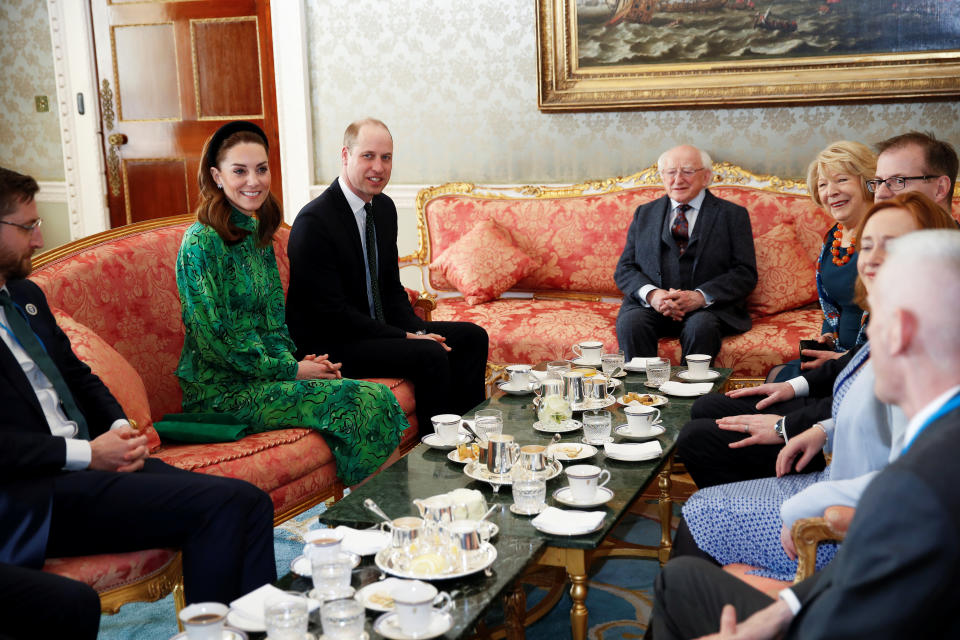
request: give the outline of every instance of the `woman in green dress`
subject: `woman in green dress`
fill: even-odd
[[[293,355],[295,348],[284,321],[284,296],[272,243],[273,234],[283,219],[279,202],[271,195],[267,137],[258,126],[238,120],[221,127],[205,144],[199,175],[200,197],[196,222],[186,231],[177,257],[176,276],[186,334],[177,372],[183,390],[183,411],[230,414],[255,432],[291,427],[310,427],[322,432],[336,459],[339,478],[350,487],[376,471],[394,452],[408,423],[394,395],[382,384],[340,378],[339,364],[329,362],[325,356],[309,356],[298,362]]]

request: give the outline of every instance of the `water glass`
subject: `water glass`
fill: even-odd
[[[512,486],[512,493],[514,502],[516,509],[524,513],[532,514],[537,513],[545,502],[546,494],[546,482],[543,475],[534,473],[524,473],[521,477],[514,479]]]
[[[364,626],[364,608],[358,601],[352,599],[339,599],[326,602],[321,609],[321,620],[324,638],[330,640],[357,640],[362,637]]]
[[[502,411],[495,409],[483,409],[476,411],[474,428],[478,436],[484,441],[488,440],[490,435],[502,433],[503,426],[502,415]]]
[[[602,444],[611,440],[610,436],[612,425],[612,414],[606,410],[589,410],[583,412],[583,417],[582,419],[585,442],[589,444]]]
[[[313,583],[318,598],[331,599],[340,596],[350,585],[352,569],[352,563],[349,556],[341,553],[334,559],[311,557],[311,564]]]
[[[307,630],[309,617],[307,597],[295,592],[285,592],[271,597],[266,600],[264,612],[264,619],[266,631],[270,640],[303,640]]]
[[[670,361],[665,359],[659,358],[655,359],[651,358],[646,361],[646,371],[647,377],[646,386],[651,387],[658,388],[669,380],[671,368]]]
[[[601,357],[601,366],[603,374],[608,377],[612,376],[615,371],[623,368],[625,361],[625,357],[622,350],[614,353],[604,353]]]

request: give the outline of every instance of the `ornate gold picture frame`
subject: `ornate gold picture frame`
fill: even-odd
[[[904,0],[895,4],[900,15],[857,14],[873,4],[847,0],[799,0],[775,3],[779,14],[770,15],[770,4],[743,0],[537,0],[538,78],[538,107],[543,111],[583,111],[678,107],[729,106],[894,100],[960,96],[960,40],[946,30],[960,23],[956,16],[935,15],[925,8],[930,0]],[[822,39],[824,27],[837,24],[854,33],[835,48],[794,47],[788,57],[778,57],[774,47],[750,47],[753,43],[790,38],[801,44],[804,37]],[[866,28],[875,20],[897,20],[908,26],[906,43],[902,37],[889,47]],[[626,54],[626,63],[597,62],[598,53],[615,48],[630,51],[654,43],[633,60]],[[732,39],[729,32],[697,27],[710,20],[719,25],[725,19],[741,26]],[[957,11],[953,3],[935,3],[942,10]],[[915,44],[924,50],[899,53]],[[621,12],[621,22],[607,26]],[[820,55],[834,49],[843,51],[835,54]],[[706,44],[710,54],[699,54]]]

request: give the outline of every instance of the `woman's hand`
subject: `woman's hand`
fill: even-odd
[[[300,380],[309,379],[340,379],[342,376],[339,370],[342,366],[340,363],[332,363],[327,359],[327,355],[318,356],[310,354],[306,356],[303,360],[298,363],[298,370],[296,379]]]
[[[782,526],[780,538],[782,547],[790,560],[797,560],[797,553],[790,529],[785,524]]]
[[[795,459],[802,453],[801,457],[796,463],[796,470],[800,472],[823,447],[827,439],[827,435],[822,428],[814,426],[791,438],[778,454],[776,465],[776,473],[778,477],[782,477],[791,471]]]
[[[786,401],[795,398],[795,390],[788,382],[780,382],[778,383],[767,383],[756,386],[737,389],[726,393],[727,397],[735,398],[756,395],[766,395],[767,397],[759,401],[756,406],[756,410],[762,410],[775,403]]]

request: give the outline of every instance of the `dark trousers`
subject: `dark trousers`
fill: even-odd
[[[432,340],[398,338],[369,340],[339,344],[328,349],[331,361],[343,363],[342,375],[353,378],[386,377],[404,378],[413,382],[419,431],[423,434],[432,433],[431,417],[443,413],[465,414],[485,399],[484,383],[488,351],[488,336],[483,328],[468,322],[429,322],[425,331],[444,336],[451,351],[445,351],[440,344]]]
[[[763,396],[751,396],[740,398],[730,398],[722,394],[710,394],[697,399],[691,409],[691,419],[680,431],[677,442],[677,452],[698,488],[702,489],[714,485],[775,476],[776,459],[783,445],[754,445],[741,448],[731,449],[728,444],[749,437],[745,432],[721,430],[715,422],[717,418],[741,415],[769,414],[784,415],[818,399],[815,398],[796,398],[770,406],[760,412],[755,407]],[[818,471],[824,468],[825,461],[821,452],[809,463],[804,472]]]
[[[737,613],[737,620],[741,621],[772,603],[772,598],[718,567],[698,558],[681,557],[670,561],[660,572],[656,578],[653,610],[648,628],[647,639],[666,640],[696,638],[718,632],[721,612],[726,603],[734,605]]]
[[[265,493],[250,483],[241,480],[191,472],[176,468],[156,459],[148,459],[143,470],[133,473],[118,473],[88,470],[64,473],[55,479],[47,557],[64,557],[171,547],[182,549],[186,602],[213,601],[226,603],[276,578],[273,542],[273,503]]]
[[[96,640],[100,618],[100,599],[93,588],[81,582],[35,569],[31,569],[0,563],[0,640],[24,640],[38,638],[68,638],[80,640]]]
[[[625,305],[620,308],[616,322],[616,329],[620,348],[624,351],[627,361],[634,357],[655,357],[658,352],[658,341],[660,337],[679,336],[683,356],[690,354],[707,354],[715,358],[721,347],[723,335],[731,333],[725,323],[718,318],[707,307],[688,314],[680,323],[657,312],[653,308],[634,305]]]

